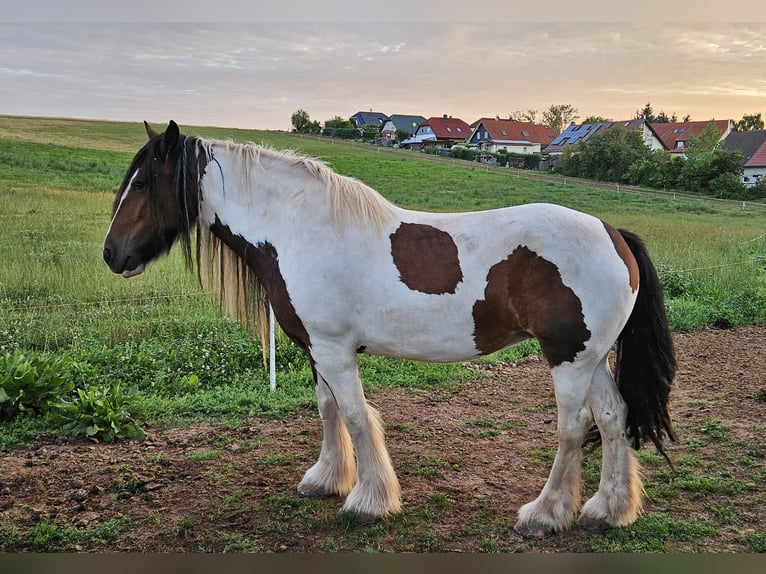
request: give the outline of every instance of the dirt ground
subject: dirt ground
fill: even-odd
[[[316,412],[305,410],[283,420],[251,420],[235,429],[209,424],[165,430],[149,429],[147,441],[100,444],[74,439],[49,439],[0,456],[0,536],[11,522],[17,534],[43,523],[74,526],[82,531],[96,532],[113,519],[119,533],[101,542],[97,537],[70,544],[67,550],[151,552],[244,551],[269,552],[312,552],[413,551],[470,552],[504,550],[540,552],[581,551],[589,535],[577,529],[540,541],[524,541],[512,531],[518,506],[536,497],[547,476],[556,442],[556,413],[551,381],[545,364],[535,358],[480,367],[480,376],[454,391],[390,389],[367,397],[380,409],[387,426],[387,440],[403,491],[404,511],[384,524],[352,526],[337,517],[341,499],[299,499],[294,493],[301,476],[318,455],[322,430]],[[690,542],[689,549],[740,552],[748,549],[741,543],[743,532],[766,532],[766,494],[763,487],[766,462],[766,325],[724,330],[709,329],[675,335],[679,366],[670,409],[680,438],[667,449],[675,461],[694,455],[709,476],[733,477],[748,486],[732,496],[731,491],[704,493],[682,488],[676,498],[648,501],[644,512],[666,514],[679,521],[704,521],[715,514],[722,531],[716,539]],[[643,465],[646,487],[671,480],[667,465],[661,460]],[[584,495],[589,496],[596,484],[586,479]],[[731,519],[721,519],[722,509],[729,509]],[[599,460],[596,452],[585,461]]]

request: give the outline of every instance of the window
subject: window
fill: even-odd
[[[682,140],[680,140],[676,142],[675,147],[677,149],[683,149],[685,146],[685,142]]]
[[[507,136],[508,135],[506,131],[507,130],[501,130],[501,134],[504,136]]]
[[[525,137],[529,137],[529,132],[527,131],[522,131],[522,135]],[[505,132],[504,135],[506,135]]]
[[[451,133],[452,131],[450,127],[448,127],[446,128],[448,133]]]

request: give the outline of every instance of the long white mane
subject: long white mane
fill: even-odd
[[[262,159],[271,160],[288,168],[296,168],[323,184],[326,191],[331,220],[336,229],[342,229],[351,224],[369,225],[379,231],[393,216],[394,206],[376,191],[357,179],[339,174],[333,170],[322,161],[302,155],[292,150],[277,150],[253,143],[241,144],[229,140],[225,141],[207,140],[199,139],[208,157],[213,157],[213,147],[223,147],[228,154],[239,162],[239,171],[243,179],[241,189],[249,189],[249,176],[254,171],[264,172]]]

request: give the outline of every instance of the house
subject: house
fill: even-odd
[[[371,111],[367,112],[359,111],[350,117],[350,121],[353,122],[356,128],[361,129],[367,125],[373,125],[380,129],[382,128],[384,124],[389,118],[386,114]]]
[[[482,151],[497,152],[503,150],[510,153],[525,154],[539,153],[552,143],[559,134],[554,128],[544,125],[506,120],[496,118],[481,118],[471,125],[473,130],[468,142],[475,145]]]
[[[666,150],[671,153],[679,154],[683,155],[691,137],[699,137],[705,130],[711,122],[714,124],[720,136],[718,141],[723,141],[733,130],[734,125],[732,120],[710,120],[708,121],[682,122],[668,123],[654,123],[650,124],[651,129],[654,131]]]
[[[664,124],[649,124],[643,119],[632,119],[634,120],[611,121],[578,125],[572,123],[544,150],[548,153],[561,154],[566,146],[575,144],[581,141],[588,141],[595,133],[602,133],[607,130],[617,128],[641,130],[642,139],[649,149],[664,149],[664,145],[652,126]]]
[[[464,120],[445,115],[438,117],[432,117],[420,124],[413,137],[401,142],[401,146],[416,150],[439,148],[448,149],[457,143],[465,143],[472,133],[471,127]]]
[[[748,187],[752,187],[761,179],[766,180],[766,130],[752,130],[754,131],[734,132],[729,133],[721,146],[722,149],[730,151],[740,151],[744,157],[742,179],[742,183]]]
[[[381,132],[383,143],[390,146],[395,141],[397,131],[405,132],[410,136],[414,135],[418,127],[427,120],[422,116],[393,114],[389,118],[383,125]]]

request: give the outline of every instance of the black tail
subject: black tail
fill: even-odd
[[[628,408],[626,429],[635,449],[639,448],[642,441],[650,439],[668,462],[673,466],[663,447],[665,436],[674,442],[676,438],[668,411],[669,394],[676,369],[676,361],[673,342],[669,329],[659,277],[642,241],[638,236],[624,230],[619,230],[638,263],[640,272],[638,297],[627,323],[617,341],[615,368],[615,379]]]

